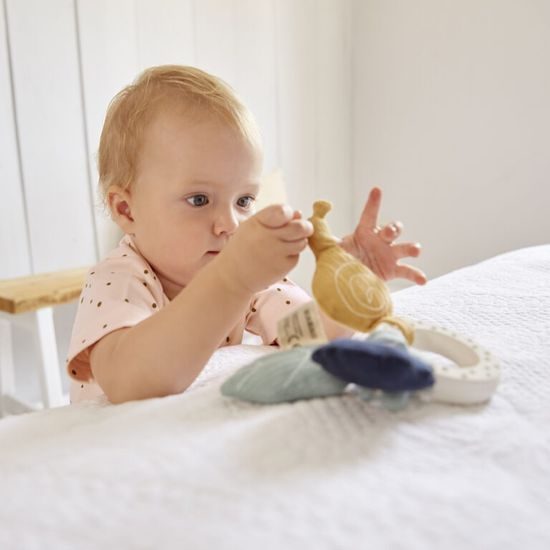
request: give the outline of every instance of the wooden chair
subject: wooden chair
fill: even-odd
[[[0,281],[0,416],[30,411],[42,407],[47,408],[64,404],[60,371],[60,365],[57,348],[52,307],[75,300],[80,295],[88,268],[82,268]],[[12,346],[12,328],[15,324],[31,329],[40,352],[40,361],[37,366],[41,390],[42,403],[37,406],[22,401],[16,394],[15,373]]]

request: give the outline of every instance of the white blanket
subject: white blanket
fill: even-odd
[[[218,386],[234,369],[267,351],[261,347],[239,346],[220,349],[192,388],[182,395],[114,406],[99,402],[0,419],[0,549],[190,548],[333,549],[549,549],[550,543],[550,246],[521,250],[436,279],[425,287],[408,289],[394,295],[397,313],[434,322],[471,337],[496,354],[502,364],[502,381],[492,401],[485,406],[465,407],[425,404],[397,413],[377,409],[353,396],[315,400],[272,406],[257,406],[221,397]]]

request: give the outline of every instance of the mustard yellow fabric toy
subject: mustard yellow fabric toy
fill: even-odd
[[[309,245],[316,257],[316,267],[312,283],[313,294],[320,308],[335,321],[361,332],[369,332],[381,323],[388,323],[400,328],[410,345],[413,340],[413,331],[404,321],[393,316],[392,302],[389,290],[384,282],[360,261],[340,247],[336,238],[332,236],[330,229],[324,217],[332,208],[331,202],[320,200],[313,204],[313,216],[308,220],[313,224],[314,232],[309,239]]]

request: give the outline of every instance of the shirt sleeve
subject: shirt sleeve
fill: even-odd
[[[69,376],[73,379],[84,382],[93,380],[89,358],[91,347],[108,334],[119,329],[131,327],[151,316],[164,305],[162,287],[153,272],[136,258],[119,259],[111,258],[101,263],[90,271],[85,282],[85,286],[81,294],[72,333],[67,360],[67,369]]]
[[[261,337],[264,344],[269,345],[276,343],[277,335],[277,324],[279,320],[293,310],[307,302],[312,301],[312,298],[300,287],[287,278],[269,287],[265,290],[255,295],[246,318],[246,330]]]

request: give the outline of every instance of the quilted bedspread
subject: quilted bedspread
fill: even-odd
[[[101,401],[0,419],[0,549],[133,549],[164,548],[212,549],[222,548],[301,549],[550,549],[550,245],[512,252],[438,278],[421,288],[411,288],[394,294],[396,313],[442,325],[470,337],[493,352],[501,362],[502,380],[491,402],[471,408],[421,402],[397,413],[378,408],[352,395],[271,406],[254,405],[221,397],[218,387],[237,368],[267,351],[263,346],[236,346],[219,349],[195,384],[183,395],[113,406]]]

